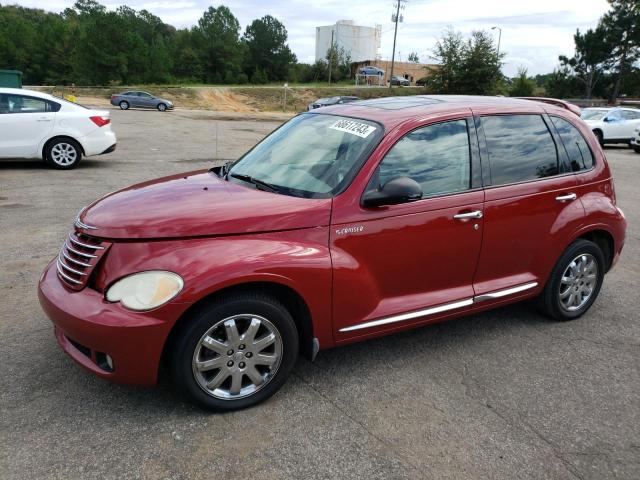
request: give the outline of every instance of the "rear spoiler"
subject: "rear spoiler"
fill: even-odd
[[[527,100],[536,101],[549,104],[563,108],[570,111],[579,117],[581,115],[581,111],[580,107],[565,101],[557,99],[552,98],[538,97],[518,97],[516,98]]]

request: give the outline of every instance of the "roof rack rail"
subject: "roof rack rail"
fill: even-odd
[[[540,97],[515,97],[517,98],[527,100],[536,101],[549,104],[567,109],[579,117],[581,114],[581,110],[578,106],[563,100],[556,99],[552,98]]]

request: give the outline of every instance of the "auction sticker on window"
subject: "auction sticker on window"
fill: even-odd
[[[370,125],[352,120],[345,119],[341,119],[336,122],[328,128],[348,133],[364,138],[366,138],[377,129],[375,126]]]

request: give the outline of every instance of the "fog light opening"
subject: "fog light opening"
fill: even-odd
[[[96,356],[96,360],[99,367],[103,370],[109,372],[114,372],[114,363],[112,357],[109,355],[101,352],[97,352]]]

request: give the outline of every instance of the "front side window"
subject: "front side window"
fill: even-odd
[[[613,110],[607,114],[606,120],[610,122],[614,122],[623,120],[622,112],[619,110]]]
[[[267,137],[231,167],[226,178],[235,182],[253,183],[258,187],[265,183],[280,193],[311,198],[327,198],[339,192],[348,184],[384,133],[381,125],[368,120],[321,114],[302,114],[292,119]]]
[[[581,118],[584,120],[602,120],[607,114],[609,110],[599,109],[592,109],[588,108],[583,110],[582,111]]]
[[[534,180],[559,174],[558,158],[555,143],[542,117],[538,115],[501,115],[482,117],[482,125],[485,135],[489,159],[491,175],[491,181],[493,185],[501,185]]]
[[[13,113],[38,113],[51,111],[51,105],[45,100],[37,98],[10,94],[0,94],[0,114]]]
[[[551,116],[551,120],[559,134],[570,161],[571,169],[575,172],[589,169],[593,167],[594,163],[593,155],[581,133],[569,122],[559,117]]]
[[[411,178],[421,185],[424,197],[464,191],[470,189],[470,146],[466,120],[458,120],[430,125],[417,129],[409,133],[396,143],[386,155],[379,167],[379,188],[395,177],[405,176]]]
[[[622,115],[625,120],[635,120],[640,119],[640,111],[638,111],[624,110],[623,112],[622,110]]]

